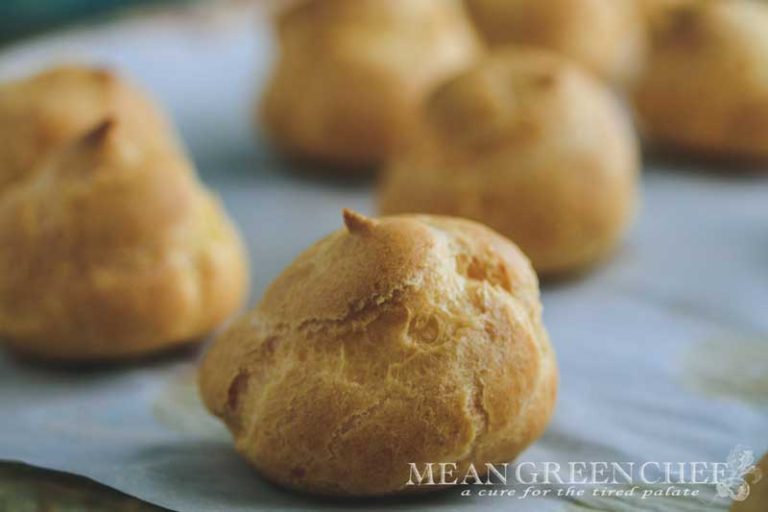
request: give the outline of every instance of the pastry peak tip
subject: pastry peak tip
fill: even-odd
[[[106,117],[87,132],[83,139],[84,143],[90,146],[98,146],[103,144],[107,139],[109,135],[114,129],[117,123],[114,117]]]
[[[350,233],[359,233],[368,231],[375,226],[376,222],[375,220],[368,217],[348,208],[344,208],[342,211],[344,223]]]

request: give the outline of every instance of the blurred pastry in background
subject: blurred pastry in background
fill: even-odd
[[[508,237],[526,253],[539,273],[547,276],[570,273],[591,265],[613,251],[626,229],[635,208],[639,157],[636,136],[624,111],[606,87],[579,66],[549,51],[528,47],[515,47],[493,54],[468,71],[439,87],[426,102],[421,131],[414,134],[414,144],[391,162],[383,174],[379,192],[379,210],[385,214],[415,212],[458,216],[480,221]]]
[[[637,0],[640,5],[644,14],[649,21],[654,24],[663,20],[671,10],[684,6],[702,2],[710,0]],[[718,0],[711,0],[712,1],[720,1]]]
[[[618,84],[629,83],[641,65],[645,49],[645,36],[643,14],[636,0],[465,0],[470,14],[490,44],[494,46],[516,44],[540,46],[570,57],[605,79]]]
[[[122,127],[150,144],[158,134],[165,141],[169,140],[171,129],[164,116],[144,92],[107,70],[73,65],[51,68],[33,76],[0,85],[0,190],[9,184],[22,178],[55,149],[81,135],[91,127],[108,116],[120,118]]]
[[[748,487],[749,493],[746,499],[742,501],[735,501],[730,512],[765,512],[768,508],[768,452],[760,462],[755,470],[750,474],[745,476],[745,483]]]
[[[138,356],[196,340],[214,329],[242,305],[247,289],[246,257],[238,234],[215,199],[198,181],[190,165],[164,133],[153,133],[154,141],[136,134],[136,125],[117,116],[104,119],[80,137],[51,154],[35,171],[28,173],[0,191],[0,313],[0,340],[19,353],[62,361],[108,360]]]
[[[382,162],[397,145],[400,134],[410,122],[423,97],[435,84],[468,66],[481,53],[481,44],[459,1],[455,0],[306,0],[283,12],[277,19],[278,55],[275,69],[260,106],[261,120],[272,141],[289,157],[308,160],[340,170],[357,171]]]
[[[345,210],[345,228],[329,235],[304,252],[271,284],[258,307],[220,336],[203,359],[199,377],[202,397],[211,412],[223,419],[235,438],[237,450],[270,480],[291,488],[328,495],[381,495],[431,487],[409,487],[410,463],[416,463],[420,472],[428,462],[457,463],[457,476],[473,463],[481,474],[487,470],[484,464],[510,461],[544,432],[553,411],[558,377],[555,357],[542,322],[537,279],[527,259],[511,242],[486,227],[467,220],[426,216],[403,216],[373,219]]]
[[[654,29],[648,63],[634,93],[634,103],[644,134],[651,143],[663,148],[704,156],[731,157],[749,160],[768,160],[768,4],[747,0],[693,2],[672,11]]]

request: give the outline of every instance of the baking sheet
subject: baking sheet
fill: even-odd
[[[768,216],[768,179],[752,175],[707,172],[684,164],[654,164],[644,170],[644,207],[626,244],[610,263],[585,278],[544,287],[545,320],[558,354],[561,371],[561,391],[555,418],[547,434],[520,458],[526,461],[724,461],[732,447],[743,444],[760,454],[768,450]],[[536,510],[724,510],[729,506],[708,487],[696,499],[536,498],[529,499],[462,497],[454,490],[417,498],[343,502],[300,496],[267,484],[233,452],[226,430],[203,410],[194,388],[194,351],[138,365],[86,370],[54,369],[0,355],[0,458],[83,475],[152,503],[181,511],[223,511],[305,509]],[[0,51],[0,78],[22,75],[55,61],[85,61],[115,66],[152,91],[169,108],[206,182],[218,192],[243,231],[250,250],[252,269],[252,302],[299,251],[341,224],[342,206],[373,214],[371,182],[341,183],[291,169],[274,156],[251,125],[251,104],[263,82],[272,54],[268,29],[254,8],[237,1],[220,8],[156,14],[37,39]]]

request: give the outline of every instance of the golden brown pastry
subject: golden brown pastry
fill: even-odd
[[[482,473],[485,463],[512,460],[544,431],[556,402],[557,372],[554,354],[542,323],[537,280],[526,258],[512,243],[482,225],[460,219],[425,216],[401,216],[373,220],[345,210],[345,226],[305,251],[271,284],[258,307],[218,338],[204,358],[200,372],[200,389],[207,408],[223,419],[235,438],[237,450],[271,480],[285,486],[316,493],[336,495],[382,495],[409,489],[410,463],[456,462],[460,472],[473,462]]]
[[[636,109],[644,130],[650,141],[664,147],[700,154],[763,160],[768,156],[768,4],[745,0],[729,0],[692,3],[674,11],[655,32],[647,69],[643,73],[634,96]]]
[[[279,58],[261,105],[263,124],[275,144],[289,156],[316,161],[339,169],[356,170],[379,163],[397,146],[400,133],[409,123],[414,111],[428,90],[443,79],[468,66],[480,51],[480,43],[458,0],[305,0],[278,18]]]
[[[169,144],[170,130],[169,125],[153,103],[143,92],[107,70],[75,66],[61,66],[44,71],[34,76],[0,85],[0,189],[20,178],[54,150],[63,144],[71,141],[102,120],[111,116],[119,117],[124,130],[128,130],[149,144],[158,137]]]
[[[189,164],[169,141],[158,139],[148,145],[118,118],[109,118],[53,154],[40,168],[0,190],[0,307],[0,339],[19,352],[57,360],[115,359],[141,355],[194,340],[210,331],[241,306],[246,290],[246,263],[239,236],[216,201],[197,180]]]
[[[560,53],[577,61],[600,76],[613,82],[628,82],[641,64],[645,46],[643,13],[634,0],[466,0],[468,8],[478,27],[492,45],[521,44],[540,46]]]
[[[680,7],[706,1],[709,0],[636,0],[647,17],[652,21],[660,21],[667,15],[669,11]],[[719,0],[711,0],[714,1],[721,1]]]
[[[519,47],[492,55],[467,72],[437,89],[426,103],[423,128],[411,149],[392,161],[379,186],[379,204],[382,214],[419,212],[466,217],[482,222],[513,240],[528,255],[538,273],[547,275],[567,273],[586,267],[611,252],[624,232],[634,210],[639,162],[636,138],[623,112],[607,90],[591,76],[566,60],[543,50]]]
[[[765,512],[768,508],[768,454],[766,454],[760,462],[757,469],[751,475],[746,477],[746,481],[749,486],[749,494],[746,501],[734,502],[731,512]]]

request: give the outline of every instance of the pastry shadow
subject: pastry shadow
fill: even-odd
[[[352,167],[343,165],[339,166],[324,162],[320,162],[305,158],[280,154],[277,149],[269,149],[265,162],[274,172],[294,179],[317,185],[328,185],[353,189],[365,189],[372,185],[377,179],[379,169],[375,166]]]
[[[752,179],[756,180],[768,177],[768,160],[762,160],[715,153],[696,153],[660,147],[649,147],[645,149],[644,166],[647,170],[649,166],[656,172],[672,173],[686,175],[700,175],[712,178],[719,178],[725,181],[741,179],[746,180]]]
[[[622,266],[622,261],[630,256],[633,249],[629,239],[619,242],[619,245],[598,259],[580,267],[570,270],[542,275],[538,275],[540,288],[542,292],[556,291],[562,289],[574,288],[587,282],[601,277],[610,273],[612,268]]]
[[[172,362],[197,360],[204,349],[209,337],[192,340],[147,354],[133,356],[117,359],[106,358],[102,359],[72,360],[49,358],[19,350],[9,346],[3,348],[9,359],[19,366],[27,370],[37,370],[63,374],[94,375],[122,370],[128,370],[153,366],[162,366]]]
[[[217,505],[226,503],[230,506],[277,510],[287,509],[298,510],[318,509],[331,510],[360,510],[390,507],[397,509],[422,505],[438,506],[452,504],[459,498],[456,488],[448,488],[429,492],[404,495],[368,497],[337,497],[304,493],[278,485],[265,478],[236,453],[230,442],[197,439],[165,445],[144,446],[136,455],[135,463],[146,470],[145,477],[157,486],[157,491],[183,492],[191,503]]]

